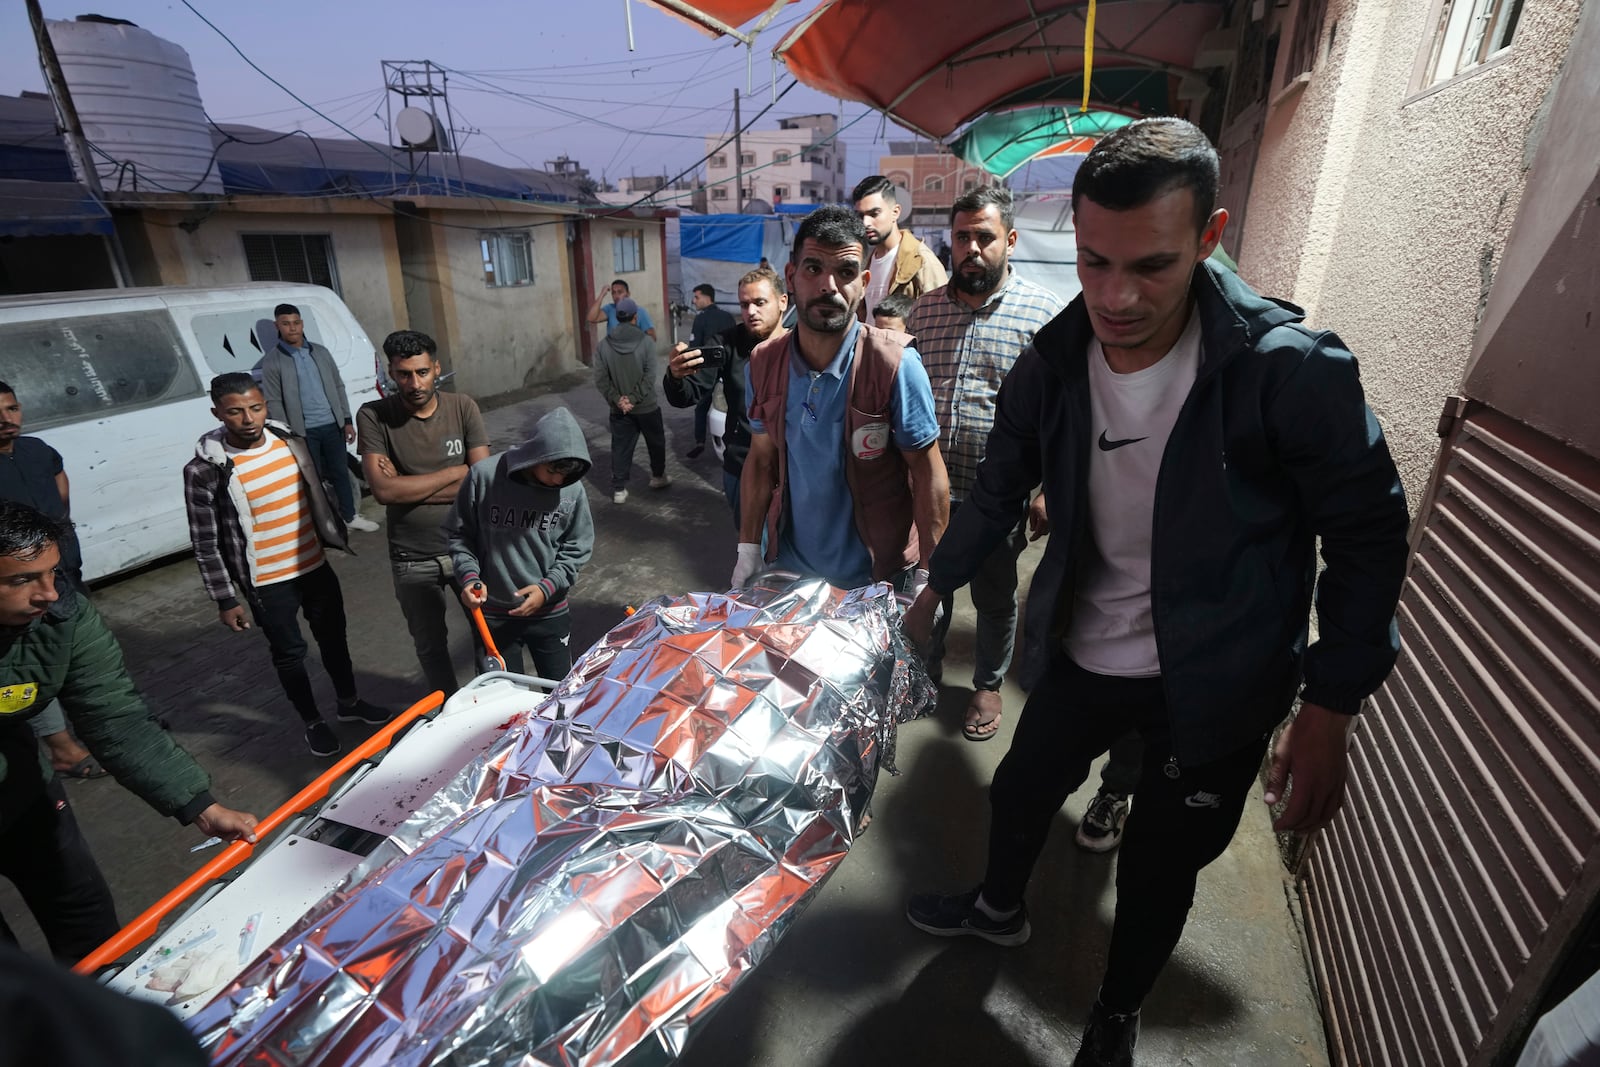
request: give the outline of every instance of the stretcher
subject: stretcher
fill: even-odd
[[[509,721],[540,700],[558,684],[551,680],[504,673],[504,662],[479,611],[472,612],[487,671],[446,701],[437,691],[407,709],[257,824],[257,843],[234,842],[75,966],[80,973],[97,974],[113,990],[162,1004],[185,1019],[219,993],[255,955],[337,887],[426,798],[498,739]]]
[[[670,1064],[790,928],[853,846],[881,769],[892,770],[896,726],[930,709],[935,691],[900,628],[900,607],[887,584],[842,591],[817,580],[773,574],[743,590],[658,598],[591,646],[560,683],[491,670],[442,704],[437,694],[413,707],[260,824],[258,845],[234,844],[79,966],[109,969],[112,988],[166,1005],[186,1021],[217,1065],[391,1063],[402,1067],[509,1062],[625,1067]],[[499,655],[477,619],[488,655]]]
[[[257,824],[257,843],[234,842],[75,967],[84,974],[115,968],[107,984],[115,990],[163,1004],[185,1019],[225,987],[261,948],[271,943],[334,888],[432,792],[498,739],[505,724],[555,687],[552,681],[496,672],[479,676],[447,701],[437,692],[415,704]],[[162,930],[161,923],[186,908]]]

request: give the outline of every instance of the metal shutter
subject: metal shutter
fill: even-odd
[[[1600,574],[1600,463],[1504,415],[1485,409],[1462,420],[1444,447],[1398,613],[1403,655],[1357,733],[1346,807],[1309,850],[1297,879],[1335,1059],[1345,1064],[1418,1066],[1492,1063],[1520,1029],[1596,892],[1600,819]]]

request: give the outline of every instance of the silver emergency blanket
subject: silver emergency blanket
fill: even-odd
[[[671,1063],[734,986],[764,959],[850,848],[881,768],[891,769],[896,725],[932,708],[933,690],[899,626],[900,607],[884,584],[848,591],[784,574],[733,594],[694,594],[652,602],[592,646],[548,700],[530,692],[528,715],[409,819],[334,893],[255,961],[190,1023],[217,1064],[657,1065]]]

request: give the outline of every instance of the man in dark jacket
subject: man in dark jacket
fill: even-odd
[[[788,303],[781,278],[768,267],[748,272],[740,279],[738,290],[741,320],[726,329],[675,346],[663,382],[663,392],[669,404],[679,408],[710,404],[718,381],[722,382],[727,419],[724,434],[724,488],[737,530],[740,518],[740,480],[744,462],[750,448],[751,432],[745,399],[746,367],[755,347],[769,338],[783,336],[781,322]],[[714,345],[721,354],[709,363],[702,355],[702,345]]]
[[[617,325],[599,345],[594,365],[595,384],[610,406],[609,424],[612,437],[611,458],[612,462],[611,483],[614,504],[625,503],[633,456],[639,436],[643,435],[650,458],[650,489],[670,487],[671,479],[667,476],[664,422],[655,393],[656,343],[635,324],[639,310],[632,298],[624,296],[616,304]]]
[[[1218,156],[1197,127],[1176,118],[1136,122],[1100,141],[1076,175],[1074,205],[1082,296],[1037,334],[999,390],[993,429],[973,487],[931,561],[930,583],[906,616],[912,637],[926,639],[938,599],[962,586],[1024,514],[1029,491],[1042,482],[1053,531],[1028,597],[1024,681],[1030,692],[1009,751],[994,775],[987,872],[980,887],[956,896],[915,895],[907,918],[926,932],[1019,946],[1030,934],[1022,893],[1059,808],[1086,778],[1091,761],[1133,726],[1144,739],[1138,808],[1128,823],[1117,873],[1117,907],[1106,971],[1075,1065],[1131,1065],[1141,1004],[1181,936],[1200,871],[1231,841],[1275,728],[1300,692],[1301,710],[1276,747],[1265,799],[1274,804],[1291,784],[1277,830],[1307,831],[1330,819],[1342,801],[1348,733],[1362,704],[1393,667],[1398,648],[1394,617],[1407,554],[1407,512],[1399,479],[1378,424],[1364,400],[1354,359],[1334,335],[1305,328],[1299,309],[1257,295],[1235,276],[1205,263],[1228,219],[1216,206]],[[1326,569],[1315,586],[1320,640],[1307,647],[1318,537]]]
[[[691,301],[697,312],[691,324],[689,347],[698,349],[737,325],[737,319],[716,303],[715,288],[709,284],[695,285]],[[704,452],[708,430],[712,393],[707,393],[695,404],[694,445],[687,453],[688,458],[697,458]]]
[[[568,409],[559,407],[541,416],[530,439],[506,453],[481,460],[472,467],[444,524],[455,572],[459,575],[463,606],[480,608],[508,670],[523,673],[523,647],[532,655],[538,676],[559,681],[571,669],[569,592],[593,552],[594,530],[583,478],[591,464],[581,429]]]
[[[120,648],[90,601],[57,575],[66,525],[16,501],[0,501],[0,874],[13,882],[37,919],[56,958],[72,964],[118,931],[111,893],[79,831],[62,787],[41,762],[29,720],[57,698],[89,751],[119,781],[161,813],[197,827],[202,834],[254,840],[255,816],[223,807],[211,796],[208,776],[154,720],[127,673]],[[1,919],[0,939],[16,940]]]

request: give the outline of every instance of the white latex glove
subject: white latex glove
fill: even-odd
[[[730,589],[744,588],[750,580],[762,567],[760,544],[750,543],[738,543],[737,548],[737,561],[730,580]]]
[[[929,571],[924,568],[919,568],[914,571],[906,590],[907,595],[914,601],[928,585],[929,579]]]

